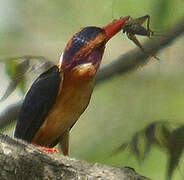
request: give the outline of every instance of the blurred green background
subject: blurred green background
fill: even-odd
[[[140,174],[155,179],[164,179],[167,166],[167,154],[156,147],[152,149],[151,153],[143,164],[139,164],[134,156],[128,153],[128,149],[124,152],[112,156],[112,152],[124,142],[131,139],[134,133],[142,129],[147,125],[155,121],[167,121],[179,123],[184,123],[184,84],[182,81],[184,74],[184,37],[179,37],[174,43],[163,50],[157,55],[162,61],[150,60],[147,65],[132,72],[116,77],[97,86],[94,92],[89,106],[71,132],[71,156],[80,159],[84,159],[91,162],[98,162],[110,165],[123,167],[128,166],[135,168]],[[151,16],[151,25],[152,29],[162,33],[184,17],[184,4],[183,0],[81,0],[56,0],[52,1],[48,0],[31,0],[27,1],[13,0],[0,0],[0,49],[1,59],[8,57],[28,55],[36,55],[43,56],[57,63],[62,51],[70,37],[81,28],[87,26],[97,26],[102,27],[120,17],[129,15],[133,17],[139,17],[148,14]],[[102,65],[106,64],[123,54],[136,47],[124,34],[120,33],[108,43],[103,60]],[[23,95],[19,89],[5,102],[0,104],[1,110],[13,102],[22,99]],[[6,74],[5,66],[2,64],[0,68],[2,77],[0,92],[2,96],[8,85],[8,77]],[[174,179],[183,179],[184,175],[182,171],[177,171],[174,175]],[[180,169],[184,168],[181,163]],[[30,80],[27,87],[29,87],[31,80]]]

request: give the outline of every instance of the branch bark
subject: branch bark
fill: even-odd
[[[145,64],[149,59],[148,60],[149,55],[145,54],[144,54],[137,48],[135,48],[135,49],[121,56],[108,65],[100,69],[96,77],[96,85],[98,85],[108,79],[119,74],[125,73],[136,68],[137,67],[142,64]],[[144,42],[143,46],[150,54],[154,54],[164,48],[168,45],[172,43],[175,39],[184,33],[184,18],[182,18],[182,20],[173,27],[166,32],[165,31],[164,36],[154,40],[148,40],[145,44]],[[11,109],[7,109],[4,113],[0,115],[0,129],[3,129],[8,124],[4,122],[6,121],[9,123],[14,122],[17,116],[16,112],[18,113],[17,109],[19,109],[21,102],[13,106],[7,107]]]
[[[11,123],[16,120],[22,104],[22,101],[17,102],[19,103],[10,104],[12,105],[8,106],[8,109],[7,107],[3,113],[2,111],[2,114],[0,116],[0,129],[1,129],[7,126]]]
[[[102,165],[97,163],[93,164],[82,161],[76,160],[69,157],[64,156],[56,154],[47,153],[39,150],[32,145],[24,142],[20,140],[12,139],[6,135],[0,134],[0,179],[3,180],[38,180],[75,180],[79,179],[84,180],[141,180],[149,180],[149,179],[140,175],[136,173],[134,169],[126,167],[122,168],[113,167]]]

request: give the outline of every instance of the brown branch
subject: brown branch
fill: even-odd
[[[97,85],[106,80],[121,73],[125,73],[136,68],[138,66],[147,62],[149,57],[147,54],[143,54],[137,47],[136,49],[129,52],[121,56],[108,65],[100,69],[96,77],[96,85]],[[164,36],[154,40],[153,39],[148,41],[143,45],[147,51],[149,51],[150,54],[154,54],[165,47],[170,44],[179,36],[183,34],[184,30],[184,20],[182,20],[172,28],[167,31],[164,35]],[[16,109],[20,108],[20,103],[17,103],[18,108],[16,106],[12,107],[7,107],[11,109],[5,111],[4,113],[0,115],[0,129],[4,128],[7,123],[4,123],[4,119],[5,120],[9,123],[13,122],[18,114],[14,113],[19,111],[14,110],[14,108]],[[12,115],[9,114],[14,114]]]
[[[22,101],[20,101],[14,104],[9,105],[8,108],[6,108],[4,112],[1,113],[0,118],[0,129],[2,129],[6,127],[8,125],[16,120],[21,107]]]
[[[13,179],[14,180],[22,180],[20,179],[33,180],[68,180],[86,179],[93,180],[119,180],[117,179],[126,180],[149,180],[149,179],[140,175],[136,173],[134,169],[126,167],[122,168],[113,167],[102,165],[97,163],[93,164],[82,161],[76,160],[65,156],[43,152],[37,149],[32,145],[19,140],[13,139],[5,135],[0,134],[0,179],[7,180]]]

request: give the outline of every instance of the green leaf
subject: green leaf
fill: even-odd
[[[141,161],[141,150],[139,145],[141,144],[139,144],[140,132],[137,133],[135,133],[133,137],[131,142],[130,143],[131,150],[137,159],[140,164]]]
[[[176,129],[175,129],[171,135],[169,146],[169,155],[168,164],[167,177],[169,180],[172,176],[174,171],[178,165],[180,159],[184,148],[184,126],[182,126],[180,127]]]
[[[162,138],[162,142],[163,148],[164,146],[167,150],[169,147],[169,145],[172,131],[171,130],[168,124],[163,124],[161,128],[162,135],[161,140]]]
[[[145,159],[149,153],[151,149],[151,146],[156,143],[155,134],[156,127],[156,123],[154,123],[156,122],[152,123],[145,128],[145,133],[144,131],[145,136],[145,140],[146,146],[145,144],[146,148],[145,146],[145,151],[143,159],[145,160]]]
[[[114,154],[119,153],[123,151],[127,148],[129,144],[128,143],[124,143],[121,145],[111,153]]]
[[[11,79],[11,81],[9,85],[4,94],[0,100],[0,102],[6,100],[13,91],[18,87],[19,87],[22,93],[25,93],[25,85],[26,77],[25,79],[26,73],[26,72],[31,71],[42,71],[47,69],[53,65],[50,61],[41,56],[23,56],[21,57],[14,57],[2,60],[0,60],[1,61],[6,63],[6,69],[7,73]],[[31,64],[32,61],[33,63],[33,65],[29,65]],[[18,61],[22,61],[21,63]]]
[[[25,83],[24,83],[25,81],[24,76],[29,67],[29,60],[27,60],[29,59],[25,60],[21,63],[19,63],[19,64],[12,60],[9,60],[6,62],[6,66],[7,72],[11,79],[11,81],[3,96],[0,101],[2,101],[6,100],[9,96],[17,87],[18,85],[24,94],[25,87]],[[21,84],[18,83],[22,82],[21,83]]]

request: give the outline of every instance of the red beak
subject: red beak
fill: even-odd
[[[128,17],[125,17],[115,21],[108,25],[102,28],[105,32],[107,36],[107,38],[106,42],[110,39],[117,33],[121,30],[123,25],[130,17],[131,16],[126,16]]]

